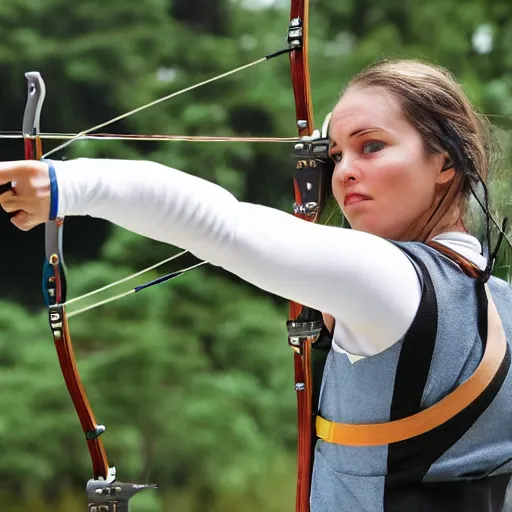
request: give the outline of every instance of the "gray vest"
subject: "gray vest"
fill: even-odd
[[[502,512],[506,510],[505,495],[512,467],[512,378],[509,351],[501,375],[474,407],[470,406],[453,420],[433,431],[414,439],[390,445],[371,447],[349,447],[320,441],[316,444],[311,493],[311,512],[402,512],[457,511]],[[382,353],[351,363],[346,354],[330,351],[326,361],[320,398],[320,414],[330,421],[346,423],[375,423],[386,422],[415,413],[436,403],[470,376],[477,367],[483,353],[482,338],[482,305],[479,282],[463,273],[455,263],[426,245],[418,243],[399,243],[401,247],[417,267],[423,286],[423,296],[416,319],[404,337]],[[512,341],[512,289],[502,280],[491,278],[488,284],[503,324],[509,348]]]

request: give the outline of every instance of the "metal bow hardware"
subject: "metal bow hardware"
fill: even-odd
[[[141,490],[156,487],[152,485],[140,485],[116,482],[116,469],[109,466],[105,450],[100,437],[105,431],[106,427],[97,423],[83,387],[77,367],[71,340],[64,303],[66,299],[66,281],[62,248],[63,219],[58,218],[53,221],[47,222],[45,226],[45,250],[46,256],[43,271],[43,291],[48,311],[50,326],[65,382],[86,438],[92,462],[93,476],[87,484],[88,512],[128,512],[129,501],[132,496]],[[28,95],[23,121],[23,132],[25,136],[25,158],[39,160],[42,156],[42,143],[38,136],[41,110],[45,99],[45,84],[40,74],[35,72],[25,74],[28,85]]]

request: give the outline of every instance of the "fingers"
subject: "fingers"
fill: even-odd
[[[0,205],[3,210],[8,213],[11,213],[20,209],[16,204],[15,193],[12,188],[7,191],[8,192],[3,192],[0,196]]]
[[[0,193],[7,183],[11,183],[14,187],[0,194],[0,206],[5,212],[12,214],[11,222],[21,230],[26,231],[48,220],[51,200],[51,191],[48,165],[44,162],[23,160],[14,162],[0,162]]]
[[[20,211],[11,218],[11,222],[19,229],[23,231],[28,231],[42,223],[42,222],[37,220],[35,216],[28,213],[24,211]]]
[[[20,176],[20,173],[26,173],[29,168],[30,161],[24,160],[19,161],[0,162],[0,186],[14,181]]]
[[[18,211],[21,209],[17,204],[16,202],[9,203],[4,201],[1,204],[2,209],[7,213],[10,213]]]
[[[17,194],[15,190],[11,190],[0,195],[0,205],[5,212],[10,213],[20,210],[30,210],[30,201],[27,200],[27,197]]]

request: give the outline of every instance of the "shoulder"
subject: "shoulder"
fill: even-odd
[[[464,282],[470,282],[474,279],[468,275],[468,267],[474,271],[469,274],[475,275],[486,267],[486,259],[481,253],[481,245],[475,237],[466,233],[452,232],[454,233],[444,233],[435,237],[432,241],[432,245],[419,242],[392,242],[406,254],[415,266],[421,281],[425,273],[429,274],[435,282],[439,279],[443,282],[454,280]]]
[[[431,279],[435,287],[437,283],[445,283],[453,280],[472,281],[472,278],[466,275],[458,264],[453,260],[435,248],[424,243],[416,242],[392,242],[399,247],[412,263],[416,269],[419,278],[422,285],[427,276]]]

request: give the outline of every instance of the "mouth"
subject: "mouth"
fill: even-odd
[[[350,193],[345,196],[344,202],[344,206],[347,206],[355,204],[371,199],[369,196],[367,196],[360,194],[354,193]]]

